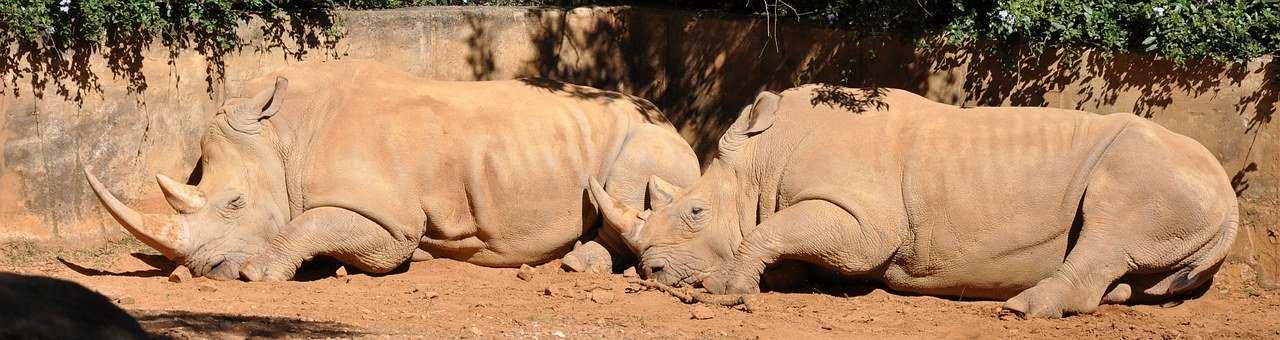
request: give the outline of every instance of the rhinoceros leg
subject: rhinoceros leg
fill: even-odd
[[[303,261],[318,255],[330,257],[366,272],[381,273],[391,271],[409,258],[418,244],[418,240],[393,237],[386,228],[356,212],[336,207],[322,207],[308,210],[292,221],[276,236],[271,240],[269,250],[248,260],[241,268],[241,276],[248,281],[277,281],[291,279]]]
[[[719,271],[702,280],[703,286],[713,293],[754,293],[759,291],[759,284],[765,268],[783,258],[813,263],[822,267],[832,269],[843,275],[857,275],[872,271],[886,263],[901,244],[892,228],[879,228],[861,225],[848,211],[828,201],[822,200],[808,200],[786,208],[759,225],[755,231],[745,237],[734,258],[724,263]]]
[[[1096,309],[1101,301],[1115,302],[1158,297],[1165,298],[1190,292],[1209,281],[1228,251],[1235,234],[1238,218],[1235,198],[1225,175],[1212,155],[1194,142],[1148,124],[1135,126],[1118,136],[1090,176],[1082,203],[1083,223],[1076,243],[1057,272],[1006,302],[1005,307],[1025,315],[1054,317],[1071,313],[1087,313]]]
[[[598,240],[592,240],[585,243],[575,245],[574,249],[563,257],[562,262],[567,269],[578,272],[603,273],[612,273],[613,261],[612,256],[606,247]]]
[[[1095,310],[1102,301],[1112,283],[1125,274],[1128,270],[1124,255],[1112,249],[1090,247],[1083,249],[1077,247],[1058,270],[1054,274],[1006,301],[1003,308],[1013,311],[1026,317],[1044,317],[1057,318],[1067,314],[1082,313],[1089,313]],[[1112,295],[1113,299],[1128,298],[1123,296],[1123,287]],[[1090,250],[1097,251],[1089,254]]]
[[[420,249],[415,249],[410,259],[411,261],[415,262],[419,262],[434,259],[434,256],[425,250],[418,248]]]

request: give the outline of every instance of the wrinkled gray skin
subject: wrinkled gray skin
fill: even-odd
[[[632,255],[614,233],[595,231],[598,219],[585,194],[588,177],[606,178],[607,191],[632,205],[644,205],[648,183],[657,178],[690,185],[698,174],[698,163],[691,148],[652,105],[641,99],[589,88],[544,81],[439,82],[420,79],[372,63],[330,62],[292,66],[248,84],[263,91],[255,96],[229,102],[213,119],[201,143],[203,176],[198,186],[186,185],[158,174],[159,185],[177,214],[140,214],[121,203],[86,169],[89,182],[111,214],[137,238],[198,274],[220,279],[283,280],[292,278],[302,262],[315,256],[327,256],[368,272],[388,272],[408,260],[446,257],[486,266],[506,267],[541,263],[564,256],[565,265],[576,270],[606,272]]]
[[[1042,108],[960,108],[936,103],[902,90],[888,90],[871,111],[859,114],[813,102],[817,86],[803,86],[779,94],[761,93],[720,140],[719,153],[699,181],[685,189],[659,185],[652,212],[614,200],[597,184],[591,191],[609,222],[640,253],[643,271],[660,282],[700,283],[713,293],[757,293],[763,270],[781,260],[804,261],[848,277],[878,280],[897,291],[971,298],[1007,299],[1004,308],[1022,315],[1052,317],[1093,311],[1099,304],[1150,301],[1182,294],[1206,284],[1220,265],[1235,236],[1238,216],[1234,193],[1219,162],[1197,142],[1130,114],[1094,115],[1083,112]],[[861,100],[871,97],[861,90],[843,89]]]

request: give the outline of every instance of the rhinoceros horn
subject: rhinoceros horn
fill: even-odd
[[[84,170],[87,179],[94,192],[113,217],[131,234],[147,245],[157,250],[170,259],[175,261],[184,258],[191,248],[190,232],[186,227],[181,216],[175,215],[140,214],[122,203],[115,197],[91,174],[91,170],[87,166]]]
[[[595,178],[589,178],[589,193],[591,200],[601,212],[605,220],[605,224],[619,233],[636,252],[642,251],[645,247],[642,238],[639,234],[645,221],[641,216],[642,212],[614,199],[600,184]]]
[[[181,213],[186,214],[197,212],[205,205],[206,201],[203,193],[197,187],[180,183],[162,174],[157,174],[157,180],[168,202],[173,208]]]

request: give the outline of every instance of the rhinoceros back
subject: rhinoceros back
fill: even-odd
[[[910,240],[902,255],[911,259],[902,262],[908,275],[944,282],[966,282],[977,289],[988,288],[995,292],[1031,285],[1055,270],[1065,257],[1073,235],[1069,235],[1091,172],[1108,147],[1135,117],[1128,114],[1096,116],[1081,112],[1048,109],[1022,110],[1014,108],[979,108],[940,113],[918,113],[902,134],[903,150],[901,187]]]
[[[478,249],[458,249],[432,255],[452,257],[482,265],[507,266],[547,260],[563,254],[584,231],[583,188],[589,176],[604,177],[634,124],[670,124],[652,121],[624,98],[589,96],[602,91],[572,87],[558,89],[536,86],[521,81],[384,83],[372,93],[399,91],[410,94],[346,100],[335,108],[317,139],[342,142],[315,146],[305,186],[309,206],[339,205],[367,215],[407,238],[423,237],[445,241],[475,239],[483,245]]]
[[[939,290],[958,282],[967,282],[967,291],[943,292],[958,295],[991,297],[1031,286],[1057,268],[1067,252],[1070,231],[1090,172],[1111,141],[1137,117],[1125,114],[1100,116],[1077,111],[1049,109],[987,108],[964,109],[938,104],[908,93],[891,92],[878,111],[860,114],[822,110],[784,111],[772,134],[796,141],[795,154],[783,159],[788,163],[779,187],[780,209],[806,199],[825,199],[847,209],[864,225],[897,230],[903,242],[886,274],[903,289]],[[787,143],[763,139],[761,143]]]

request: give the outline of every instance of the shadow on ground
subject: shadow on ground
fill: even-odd
[[[132,318],[103,295],[90,290],[77,283],[61,279],[0,272],[0,339],[143,339],[142,329]]]
[[[278,338],[286,336],[304,338],[330,338],[359,336],[369,333],[354,326],[336,322],[307,320],[294,318],[265,316],[251,316],[228,314],[181,311],[130,311],[146,331],[160,339],[189,338],[195,335],[211,337],[234,337],[238,338],[255,337]]]

